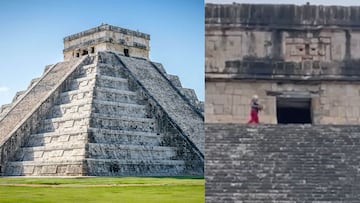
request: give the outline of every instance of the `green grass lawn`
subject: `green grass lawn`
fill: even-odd
[[[103,202],[115,203],[119,202],[124,203],[136,202],[143,203],[160,203],[164,202],[179,203],[204,203],[204,181],[203,177],[87,177],[65,178],[35,178],[13,177],[2,177],[0,180],[0,203],[7,203],[59,203],[69,202],[80,203]]]

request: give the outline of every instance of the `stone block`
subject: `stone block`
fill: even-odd
[[[66,174],[73,175],[82,175],[83,173],[83,169],[82,165],[68,165],[66,172]]]
[[[175,87],[180,88],[182,87],[179,77],[175,75],[167,74],[166,75],[166,76],[171,82]]]
[[[215,113],[214,110],[214,105],[209,103],[205,103],[205,113],[210,114],[214,114]]]
[[[35,158],[42,158],[44,155],[44,151],[34,151],[32,155],[34,159]]]
[[[73,152],[75,150],[69,149],[68,150],[64,150],[63,153],[63,157],[70,157],[74,155]]]
[[[223,115],[225,111],[224,110],[224,105],[213,105],[214,107],[214,115]]]
[[[216,93],[217,91],[216,92],[216,88],[215,84],[217,83],[213,82],[206,82],[205,87],[205,91],[209,94]]]
[[[218,82],[216,83],[215,84],[216,92],[224,92],[225,91],[226,83],[224,82]]]
[[[352,118],[356,116],[353,111],[353,110],[350,106],[346,108],[345,106],[346,116],[348,118]]]
[[[63,121],[62,126],[64,128],[70,128],[74,126],[74,120],[68,120],[64,122]]]
[[[233,95],[233,99],[232,104],[235,106],[237,106],[243,103],[242,101],[243,97],[240,95]]]
[[[56,170],[56,174],[61,175],[66,175],[66,171],[68,166],[66,165],[58,165]]]
[[[73,149],[72,151],[72,155],[75,156],[84,156],[85,154],[85,149]]]
[[[41,174],[43,175],[50,174],[56,174],[57,170],[57,166],[55,165],[44,165],[46,166],[42,166],[41,170]]]
[[[33,166],[23,166],[23,173],[26,174],[33,174],[35,167]]]

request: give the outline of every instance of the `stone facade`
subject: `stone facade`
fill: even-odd
[[[269,203],[337,203],[344,202],[351,203],[360,202],[360,197],[357,191],[359,187],[359,178],[358,161],[360,140],[359,113],[360,86],[359,51],[358,37],[360,33],[360,7],[269,5],[235,4],[207,4],[205,9],[206,59],[205,76],[206,100],[205,111],[206,123],[205,127],[206,139],[205,156],[206,202]],[[260,125],[245,125],[249,118],[250,100],[255,93],[260,97],[259,101],[265,107],[260,114]]]
[[[223,82],[206,82],[206,101],[211,101],[211,103],[206,103],[206,122],[217,122],[246,123],[249,118],[249,102],[254,94],[259,95],[261,104],[264,105],[264,110],[259,113],[261,123],[270,123],[274,124],[278,123],[276,113],[277,97],[271,94],[281,93],[285,96],[294,96],[293,92],[297,92],[297,96],[311,97],[312,123],[317,124],[360,124],[360,93],[359,89],[360,83],[355,81],[350,83],[338,81],[310,82],[303,83],[299,82],[276,83],[266,80],[254,80],[239,82],[235,81]]]
[[[149,52],[150,48],[149,45],[150,35],[136,31],[130,30],[123,28],[106,24],[103,24],[99,26],[76,34],[68,36],[64,38],[64,48],[63,52],[65,61],[73,58],[78,57],[85,55],[93,54],[100,51],[110,51],[115,52],[119,54],[147,59],[149,59]]]
[[[281,108],[299,113],[298,109],[305,109],[306,113],[310,115],[305,123],[322,124],[360,124],[360,115],[358,102],[360,98],[359,86],[360,72],[357,68],[360,64],[360,40],[359,19],[360,7],[335,7],[306,5],[302,6],[288,5],[264,5],[236,4],[226,5],[206,4],[205,32],[206,58],[205,66],[206,88],[206,99],[205,114],[207,122],[226,122],[245,123],[249,118],[249,105],[251,97],[255,94],[259,95],[261,103],[265,105],[265,110],[259,115],[262,123],[282,123]]]
[[[53,176],[81,176],[85,175],[98,176],[158,176],[203,175],[204,167],[204,142],[203,115],[201,111],[194,103],[202,103],[185,94],[180,82],[175,86],[161,64],[138,58],[124,56],[111,50],[107,52],[99,51],[70,59],[45,68],[45,74],[39,79],[33,81],[27,90],[16,95],[12,104],[2,107],[0,122],[0,175]]]
[[[360,187],[359,177],[360,135],[360,126],[309,125],[265,125],[253,126],[237,124],[206,124],[206,147],[205,151],[206,157],[205,169],[206,185],[206,203],[231,202],[248,203],[252,202],[263,203],[355,203],[360,201],[360,195],[358,191]]]

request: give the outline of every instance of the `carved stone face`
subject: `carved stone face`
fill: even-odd
[[[285,39],[285,60],[288,61],[295,61],[297,62],[305,60],[323,61],[327,61],[331,60],[331,39],[328,37],[303,37],[305,38],[297,37],[289,37]]]

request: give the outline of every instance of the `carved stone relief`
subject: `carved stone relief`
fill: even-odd
[[[286,51],[285,57],[286,55],[285,60],[288,61],[301,61],[305,60],[324,61],[331,60],[331,39],[328,37],[311,37],[307,38],[293,37],[289,37],[285,39],[285,53]]]

